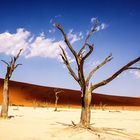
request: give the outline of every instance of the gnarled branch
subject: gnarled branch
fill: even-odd
[[[73,48],[67,36],[67,35],[63,29],[60,24],[55,24],[56,27],[60,30],[64,37],[65,41],[65,42],[72,53],[75,57],[77,61],[77,54],[75,50]]]
[[[86,56],[81,56],[80,61],[80,65],[78,67],[78,73],[80,81],[80,84],[83,88],[86,84],[84,73],[83,67],[85,59],[92,53],[93,49],[93,45],[91,45],[87,43],[88,48],[89,46],[89,51],[84,55]]]
[[[61,48],[62,52],[62,54],[60,54],[62,58],[64,63],[67,67],[70,73],[77,82],[79,83],[79,79],[75,73],[72,69],[67,56],[64,50],[60,45],[59,47]]]
[[[18,53],[14,58],[14,62],[16,62],[16,61],[19,57],[23,49],[20,49]]]
[[[9,65],[9,63],[4,60],[0,60],[7,65],[8,67]]]
[[[16,64],[15,66],[15,64],[21,53],[21,51],[24,49],[20,49],[18,53],[15,57],[11,57],[11,59],[9,63],[3,60],[0,61],[4,62],[7,66],[7,70],[6,77],[4,77],[10,79],[14,70],[20,65],[23,65],[21,64]]]
[[[112,60],[113,56],[112,58],[112,54],[111,52],[109,56],[105,58],[105,60],[98,65],[91,71],[86,79],[86,82],[89,83],[89,81],[95,72],[103,66],[108,62]]]
[[[80,56],[82,52],[85,48],[89,40],[89,39],[94,32],[96,32],[96,29],[99,24],[99,22],[97,18],[92,28],[88,34],[83,45],[78,54],[78,56]]]
[[[91,88],[92,90],[92,91],[97,88],[101,86],[103,86],[109,83],[110,82],[123,72],[123,71],[131,69],[131,67],[129,67],[136,63],[140,61],[140,57],[137,58],[131,61],[127,64],[124,66],[119,70],[111,76],[105,80],[103,80],[103,81],[98,83],[94,85],[93,84]],[[134,68],[133,67],[133,69],[134,69]]]
[[[86,45],[89,47],[89,51],[87,53],[82,59],[83,63],[85,59],[93,52],[93,48],[94,44],[91,45],[87,43]]]

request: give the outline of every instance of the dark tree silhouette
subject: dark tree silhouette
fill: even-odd
[[[19,57],[21,53],[22,49],[21,49],[18,54],[14,57],[11,57],[11,61],[9,62],[7,62],[3,60],[0,60],[7,65],[7,70],[4,81],[3,93],[2,96],[3,94],[2,103],[1,114],[0,114],[2,118],[7,119],[8,117],[8,113],[9,99],[9,80],[11,77],[14,70],[20,65],[22,64],[16,64],[16,62]]]
[[[93,85],[90,81],[92,77],[95,73],[98,70],[110,61],[112,60],[112,53],[108,56],[97,66],[93,68],[87,77],[85,77],[84,72],[84,63],[86,59],[90,56],[93,51],[94,47],[94,45],[89,43],[89,40],[92,34],[97,31],[97,27],[101,25],[100,24],[97,19],[95,23],[93,26],[87,36],[83,45],[79,51],[80,52],[76,52],[73,47],[69,40],[67,35],[64,30],[60,24],[55,24],[55,25],[61,32],[64,38],[64,40],[67,46],[74,57],[76,61],[77,71],[76,73],[71,66],[71,65],[64,49],[60,46],[62,52],[61,56],[63,61],[73,78],[77,81],[81,88],[81,115],[79,124],[76,125],[78,126],[88,128],[90,127],[91,110],[90,108],[92,96],[91,95],[94,90],[98,88],[107,84],[113,80],[124,71],[130,69],[140,69],[140,68],[135,67],[131,67],[131,66],[139,61],[140,61],[140,57],[137,58],[131,61],[125,65],[120,69],[108,78],[98,83]],[[83,52],[85,51],[85,47],[88,51],[87,52]]]

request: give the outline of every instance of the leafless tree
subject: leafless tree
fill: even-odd
[[[14,57],[11,57],[11,61],[9,62],[4,61],[6,60],[0,60],[7,65],[7,70],[4,81],[3,94],[2,106],[1,110],[1,114],[0,114],[2,118],[6,119],[7,117],[8,119],[8,113],[9,99],[9,80],[11,77],[14,70],[20,65],[22,64],[16,64],[16,62],[19,57],[22,50],[23,49],[21,49],[18,54]]]
[[[97,20],[89,32],[82,47],[80,48],[79,52],[76,52],[70,42],[66,33],[60,24],[55,24],[55,25],[61,32],[64,38],[64,40],[67,46],[74,57],[76,61],[77,71],[75,72],[70,63],[67,55],[64,49],[60,46],[62,52],[61,56],[63,61],[73,78],[77,81],[81,88],[81,115],[79,124],[76,125],[80,127],[88,128],[90,127],[91,109],[90,110],[91,103],[92,95],[91,95],[94,90],[109,83],[113,80],[124,71],[128,70],[129,69],[140,69],[140,68],[135,67],[131,67],[131,66],[139,61],[140,61],[140,56],[135,59],[131,61],[125,65],[120,69],[112,75],[110,76],[106,79],[100,82],[93,85],[90,81],[91,79],[97,71],[98,70],[110,61],[112,60],[112,53],[111,53],[97,66],[93,68],[87,77],[85,77],[84,72],[84,63],[86,59],[90,56],[93,51],[94,44],[90,44],[89,41],[89,40],[93,33],[97,31],[97,27],[101,24]],[[84,52],[86,48],[89,51]]]
[[[57,106],[59,97],[58,94],[63,92],[63,90],[55,89],[54,88],[55,96],[55,107],[54,111],[57,111]]]

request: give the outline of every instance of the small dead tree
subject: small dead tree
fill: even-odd
[[[19,57],[22,50],[23,49],[21,49],[18,54],[14,57],[11,57],[11,61],[9,62],[7,62],[3,60],[0,60],[7,65],[7,70],[4,81],[3,93],[2,96],[3,96],[2,100],[3,98],[2,103],[1,112],[0,116],[5,119],[8,118],[8,113],[9,99],[9,80],[11,77],[14,70],[20,65],[22,64],[16,64],[16,62]]]
[[[140,61],[140,56],[137,58],[131,61],[125,65],[120,69],[108,78],[98,83],[93,85],[90,81],[91,79],[97,71],[98,70],[110,61],[112,60],[112,53],[108,56],[97,66],[93,68],[87,77],[85,77],[84,72],[84,63],[86,59],[90,56],[93,51],[93,49],[94,45],[89,43],[89,40],[92,34],[97,31],[97,27],[101,25],[100,24],[97,19],[95,23],[93,26],[87,36],[83,45],[80,49],[79,52],[76,52],[73,47],[69,40],[67,35],[64,30],[60,24],[55,24],[55,25],[57,28],[62,34],[64,38],[64,40],[67,46],[74,57],[76,61],[77,71],[78,72],[75,72],[70,63],[66,53],[64,49],[60,46],[62,52],[61,56],[63,61],[73,78],[77,81],[81,88],[81,115],[79,124],[77,124],[78,127],[89,128],[90,128],[91,108],[90,110],[91,103],[92,95],[91,95],[94,90],[109,83],[113,80],[124,71],[128,70],[129,69],[140,69],[140,68],[135,67],[131,67],[131,66],[139,61]],[[85,52],[86,47],[88,51]]]
[[[58,111],[57,108],[58,101],[59,97],[58,94],[63,92],[63,90],[54,89],[55,97],[55,107],[54,111]]]

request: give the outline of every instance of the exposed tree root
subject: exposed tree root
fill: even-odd
[[[4,117],[0,116],[0,119],[2,120],[6,120],[16,117],[14,116],[10,115],[12,116]]]
[[[72,129],[77,129],[76,133],[77,132],[85,131],[85,130],[90,132],[91,133],[92,133],[97,136],[98,136],[99,140],[101,138],[102,134],[112,135],[114,136],[118,136],[131,139],[134,140],[140,140],[134,136],[135,135],[129,133],[124,130],[126,129],[113,128],[101,127],[103,128],[95,127],[91,126],[94,124],[92,124],[87,127],[81,125],[83,124],[78,123],[80,124],[75,124],[72,120],[72,124],[70,124],[58,123],[69,127]]]

